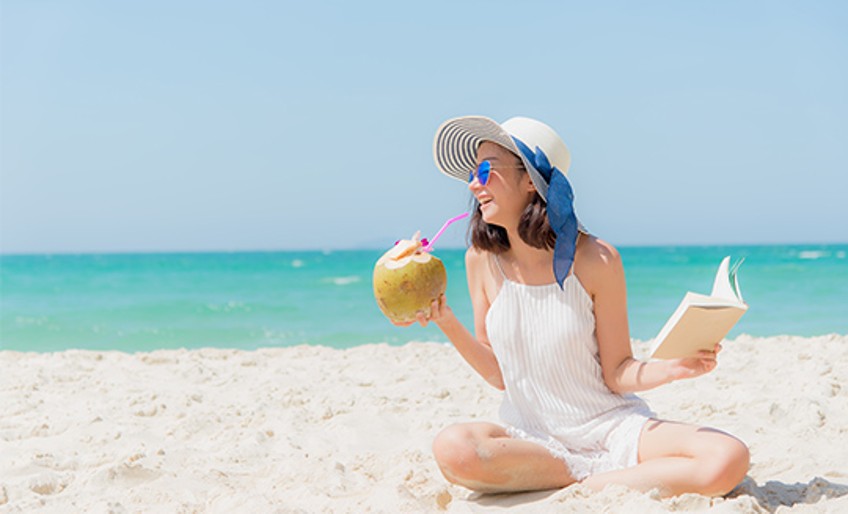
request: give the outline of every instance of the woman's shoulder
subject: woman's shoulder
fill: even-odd
[[[476,293],[483,293],[486,298],[493,298],[498,289],[499,282],[497,278],[496,265],[491,252],[471,247],[466,252],[465,258],[466,262],[466,272],[470,290],[473,296]]]
[[[467,249],[465,256],[466,272],[469,278],[473,277],[477,279],[484,280],[490,278],[493,274],[493,264],[492,253],[487,251],[475,248],[472,246]]]
[[[582,259],[595,266],[604,266],[613,265],[620,262],[621,258],[619,253],[615,246],[604,240],[593,235],[583,234],[577,248],[576,254],[578,259]]]
[[[465,256],[466,266],[472,266],[476,268],[489,262],[491,257],[489,252],[470,246],[466,251]]]
[[[575,271],[586,286],[598,286],[599,282],[614,275],[618,275],[623,269],[621,257],[615,246],[604,240],[592,235],[582,235],[576,250]],[[587,287],[593,289],[595,287]]]

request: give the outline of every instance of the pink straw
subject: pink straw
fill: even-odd
[[[438,232],[434,235],[432,239],[428,241],[426,245],[422,247],[422,251],[428,252],[432,251],[433,246],[436,241],[442,234],[448,226],[457,221],[467,217],[470,213],[466,212],[451,218],[447,220]]]

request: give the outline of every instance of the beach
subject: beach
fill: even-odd
[[[72,350],[49,353],[0,352],[0,512],[546,512],[668,512],[686,510],[718,512],[848,512],[848,336],[793,337],[783,336],[760,338],[742,335],[725,342],[718,368],[710,374],[641,393],[660,417],[719,428],[734,434],[749,445],[753,460],[746,480],[724,499],[690,495],[668,499],[615,486],[594,494],[578,484],[561,490],[509,495],[481,495],[448,483],[441,475],[430,453],[431,440],[443,427],[458,422],[496,419],[501,394],[478,377],[450,346],[441,343],[373,344],[344,349],[305,345],[249,351],[221,349],[166,350],[138,353]],[[634,353],[640,357],[649,343],[634,340]]]

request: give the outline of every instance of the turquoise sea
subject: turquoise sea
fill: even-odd
[[[323,345],[340,348],[375,342],[400,344],[413,340],[447,341],[436,327],[395,328],[382,316],[373,298],[371,280],[372,267],[383,250],[348,251],[155,254],[50,255],[2,255],[0,263],[0,349],[43,352],[75,348],[132,351],[172,348],[226,347],[247,349],[304,344]],[[746,259],[739,272],[740,289],[750,309],[728,337],[744,333],[760,336],[786,334],[808,336],[848,332],[848,245],[792,245],[788,246],[622,247],[621,251],[627,277],[631,337],[644,340],[654,337],[687,291],[709,293],[719,263],[725,255]],[[436,250],[448,269],[448,299],[455,312],[470,328],[471,309],[465,284],[463,250]]]

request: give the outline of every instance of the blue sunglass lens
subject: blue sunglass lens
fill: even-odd
[[[478,166],[476,172],[472,171],[469,177],[469,182],[473,181],[475,175],[476,173],[477,178],[481,185],[485,186],[487,184],[489,176],[491,169],[491,165],[489,161],[482,161]]]

